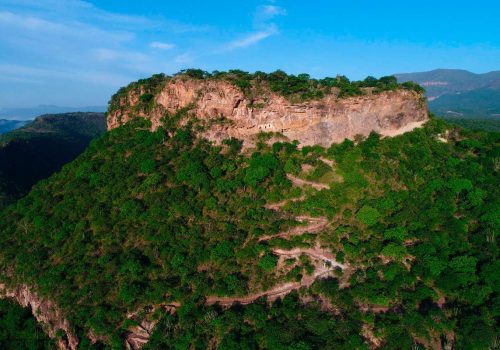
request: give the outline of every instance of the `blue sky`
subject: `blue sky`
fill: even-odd
[[[294,74],[305,72],[317,77],[344,74],[353,79],[397,73],[429,70],[437,68],[461,68],[480,73],[500,69],[500,5],[498,1],[421,0],[417,2],[376,0],[246,1],[94,0],[0,0],[0,107],[27,107],[42,104],[74,106],[104,105],[118,88],[132,81],[158,72],[173,73],[183,68],[196,67],[211,70],[243,69],[248,71],[281,69]]]

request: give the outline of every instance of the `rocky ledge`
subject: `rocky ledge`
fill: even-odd
[[[116,104],[121,107],[108,113],[108,129],[112,129],[134,118],[139,117],[150,119],[155,130],[161,123],[161,118],[168,113],[173,114],[181,108],[188,108],[195,117],[207,121],[208,127],[202,135],[215,142],[232,137],[243,140],[246,146],[252,145],[258,132],[276,132],[282,134],[291,141],[298,140],[302,146],[315,144],[326,146],[360,135],[367,136],[374,130],[383,136],[396,136],[420,126],[428,120],[427,108],[422,95],[414,91],[401,89],[374,94],[367,90],[364,95],[342,98],[333,93],[322,98],[301,103],[294,103],[282,96],[266,91],[257,96],[249,97],[240,89],[229,82],[217,80],[203,80],[174,78],[168,81],[152,98],[152,107],[147,111],[136,108],[145,92],[141,87],[130,91],[125,96],[121,96]]]

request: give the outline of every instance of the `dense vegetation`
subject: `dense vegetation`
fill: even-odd
[[[23,126],[29,122],[29,121],[10,120],[0,119],[0,134],[3,134]]]
[[[398,74],[395,75],[399,82],[411,81],[425,85],[427,97],[432,97],[429,101],[429,109],[434,113],[445,118],[476,119],[490,119],[498,121],[500,116],[500,70],[482,74],[475,74],[464,70],[440,69],[431,71],[418,73]],[[485,122],[483,126],[493,123]],[[464,120],[464,124],[471,124]]]
[[[204,348],[215,344],[222,349],[247,348],[283,349],[366,348],[377,342],[385,348],[396,349],[452,343],[455,349],[486,349],[498,344],[500,308],[500,267],[498,259],[500,134],[464,131],[432,119],[426,127],[395,138],[381,139],[376,133],[356,144],[349,140],[326,149],[319,147],[298,148],[296,143],[280,142],[268,146],[265,134],[253,154],[241,153],[241,142],[232,139],[217,147],[195,137],[196,123],[179,127],[176,121],[187,117],[188,110],[166,118],[163,127],[151,133],[146,120],[136,120],[118,128],[91,143],[88,149],[60,172],[36,185],[29,195],[0,212],[0,267],[7,284],[30,283],[40,294],[49,296],[63,309],[82,340],[88,329],[107,337],[107,344],[119,349],[131,323],[125,314],[153,305],[176,301],[182,305],[172,314],[158,310],[159,323],[148,348]],[[352,267],[347,271],[316,282],[308,289],[292,294],[268,307],[264,300],[247,306],[234,306],[228,310],[204,304],[207,296],[247,295],[312,273],[307,256],[290,262],[290,269],[277,269],[273,248],[311,247],[317,239],[335,254],[337,260]],[[280,238],[259,242],[259,238],[295,226],[294,215],[326,216],[332,224],[316,235],[307,234],[290,239]],[[321,191],[293,186],[286,174],[330,185]],[[293,198],[280,212],[263,208],[265,204]]]
[[[464,128],[472,130],[482,130],[487,131],[500,132],[500,118],[464,118],[447,118],[445,119],[448,123],[458,125]]]
[[[32,186],[41,179],[46,178],[58,170],[65,164],[72,160],[86,148],[91,139],[103,133],[106,129],[105,119],[103,113],[67,113],[69,114],[49,115],[41,116],[23,127],[0,136],[0,208],[28,193]]]
[[[0,348],[6,350],[44,350],[55,349],[55,345],[46,335],[31,313],[31,310],[23,308],[11,301],[7,300],[0,300]]]
[[[429,102],[429,108],[436,114],[446,117],[458,117],[463,119],[468,118],[489,118],[499,120],[500,118],[500,81],[497,86],[490,88],[483,88],[452,94],[444,95],[434,100]]]
[[[219,71],[209,72],[198,69],[188,69],[181,71],[173,76],[169,76],[162,74],[157,74],[147,79],[142,79],[132,83],[128,86],[120,89],[112,98],[110,102],[110,112],[119,109],[120,97],[125,97],[130,91],[141,89],[140,102],[134,107],[137,111],[142,110],[146,112],[150,111],[153,106],[153,98],[167,81],[174,78],[187,78],[203,80],[218,80],[229,81],[238,87],[249,96],[254,97],[268,90],[298,102],[303,101],[322,98],[327,94],[335,93],[340,97],[355,96],[365,94],[368,90],[372,93],[401,89],[413,90],[423,94],[424,89],[412,82],[398,83],[396,78],[392,76],[386,76],[379,79],[370,76],[361,81],[350,81],[346,76],[338,76],[334,78],[328,77],[321,79],[315,79],[306,74],[292,75],[280,70],[270,73],[260,72],[250,73],[240,70],[230,70],[226,72]]]

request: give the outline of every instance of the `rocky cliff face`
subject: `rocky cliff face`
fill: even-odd
[[[203,134],[209,139],[217,142],[232,137],[244,140],[247,146],[253,144],[256,135],[260,132],[280,132],[291,141],[298,140],[302,146],[317,144],[327,147],[333,143],[342,142],[345,138],[352,139],[358,134],[366,136],[373,130],[385,136],[394,136],[410,130],[421,125],[428,120],[427,109],[421,95],[413,91],[403,90],[389,91],[378,94],[367,93],[362,96],[339,98],[333,93],[321,99],[300,103],[292,103],[284,97],[265,91],[254,97],[246,96],[239,88],[228,82],[213,80],[171,79],[154,97],[153,107],[150,112],[138,111],[132,107],[137,106],[144,91],[140,89],[131,91],[119,101],[120,108],[109,113],[108,118],[108,129],[112,129],[135,117],[150,118],[154,129],[160,125],[160,119],[167,113],[172,114],[182,108],[190,108],[190,112],[198,118],[208,121],[209,126]]]
[[[75,350],[78,346],[78,339],[74,334],[68,322],[61,313],[55,304],[49,300],[41,297],[31,291],[27,285],[20,285],[15,288],[9,288],[0,282],[0,298],[11,298],[15,300],[23,307],[27,307],[31,308],[33,315],[38,322],[42,323],[46,332],[50,338],[58,339],[57,345],[60,350]],[[60,330],[65,336],[63,337],[59,337],[58,331]]]

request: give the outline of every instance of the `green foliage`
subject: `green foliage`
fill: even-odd
[[[384,238],[388,240],[403,241],[406,237],[406,233],[405,229],[401,227],[396,227],[398,228],[393,228],[389,229],[384,232]]]
[[[102,113],[68,113],[64,114],[46,115],[37,118],[23,127],[6,134],[0,135],[0,209],[27,194],[34,184],[60,170],[62,166],[77,157],[88,145],[91,140],[105,132],[106,128],[105,118]]]
[[[11,350],[23,349],[30,350],[41,350],[56,349],[55,344],[44,334],[43,330],[34,317],[29,309],[20,307],[12,301],[6,300],[0,300],[0,349]]]
[[[457,125],[464,128],[472,130],[480,130],[496,132],[500,132],[500,119],[496,118],[444,118],[448,123]]]
[[[403,246],[391,243],[390,244],[383,248],[381,254],[386,257],[392,258],[397,260],[401,260],[407,253],[406,248]]]
[[[81,335],[91,330],[108,338],[107,345],[120,346],[128,324],[127,313],[177,300],[181,305],[173,315],[158,307],[159,322],[147,347],[151,349],[220,348],[307,349],[370,349],[365,324],[381,339],[381,348],[411,348],[415,343],[442,344],[453,335],[455,349],[489,348],[497,338],[499,310],[498,235],[500,231],[498,169],[500,135],[459,130],[433,118],[424,128],[389,139],[373,134],[355,144],[350,140],[326,149],[280,142],[251,154],[241,153],[241,141],[227,140],[219,147],[197,138],[190,125],[181,126],[166,117],[163,127],[152,133],[146,121],[134,120],[93,142],[87,151],[48,180],[35,186],[31,193],[0,213],[0,265],[2,282],[11,285],[26,283],[58,304]],[[243,296],[311,277],[316,261],[307,255],[278,264],[273,249],[313,248],[317,243],[350,270],[335,269],[335,279],[317,279],[312,286],[300,289],[300,299],[294,292],[270,305],[264,300],[228,308],[205,305],[207,296]],[[319,191],[309,188],[292,187],[286,173],[297,173],[305,163],[318,168],[313,178],[322,178],[330,168],[320,162],[324,157],[333,161],[335,172],[344,180],[329,183],[330,187]],[[298,224],[293,218],[299,216],[325,216],[331,223],[317,232],[265,241],[258,238],[283,232]],[[265,209],[265,204],[289,200],[279,211]],[[233,77],[246,81],[245,72],[231,72]],[[448,143],[437,140],[447,130]],[[390,87],[394,80],[384,78],[383,83]]]
[[[278,259],[277,257],[269,254],[267,254],[259,261],[258,266],[260,267],[264,270],[268,272],[272,272],[276,266]]]
[[[302,305],[297,294],[293,294],[270,306],[263,300],[243,307],[238,306],[225,310],[217,307],[199,308],[181,316],[175,316],[165,315],[162,319],[149,343],[145,346],[144,350],[157,349],[176,349],[193,347],[203,349],[208,348],[213,341],[214,334],[217,334],[218,349],[294,349],[298,350],[315,349],[366,349],[360,336],[360,323],[354,320],[322,312],[319,305],[313,304],[306,306]]]
[[[250,161],[249,167],[247,168],[244,180],[247,184],[253,187],[256,187],[258,183],[265,179],[277,168],[278,164],[278,160],[272,154],[268,153],[262,154],[258,153],[254,153]]]
[[[359,221],[368,226],[372,226],[375,225],[380,217],[380,214],[377,209],[367,205],[365,205],[356,213],[356,217]]]

